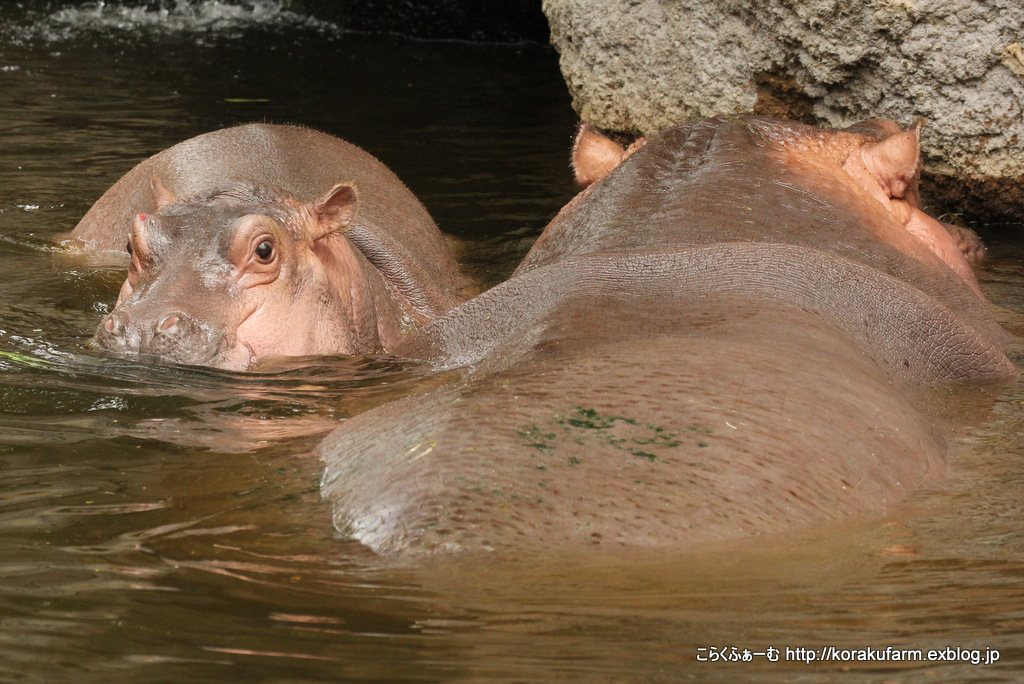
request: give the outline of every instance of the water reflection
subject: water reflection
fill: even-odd
[[[0,397],[8,411],[0,419],[0,444],[70,443],[86,439],[128,436],[186,446],[204,447],[224,452],[248,451],[293,437],[315,437],[333,428],[337,422],[386,400],[399,398],[446,380],[407,360],[352,357],[277,360],[265,364],[257,372],[235,373],[198,368],[157,365],[92,356],[65,354],[17,335],[6,340],[24,351],[5,351],[0,335],[0,371],[6,374]]]
[[[407,42],[397,38],[346,35],[279,12],[280,3],[179,2],[180,14],[139,19],[110,2],[70,14],[34,4],[0,14],[0,274],[0,681],[137,682],[411,680],[828,681],[840,674],[851,681],[1014,681],[1024,662],[1021,508],[1024,384],[1007,386],[984,424],[955,437],[953,475],[886,517],[779,538],[764,537],[683,554],[649,553],[450,562],[405,567],[384,562],[334,534],[318,488],[322,465],[308,456],[320,431],[368,407],[439,381],[412,363],[361,358],[292,360],[247,375],[99,358],[86,342],[116,296],[124,271],[120,264],[67,262],[52,252],[52,237],[69,230],[95,199],[136,161],[192,135],[237,122],[262,119],[312,125],[362,145],[394,168],[456,239],[473,271],[492,284],[507,276],[545,222],[572,193],[565,157],[574,120],[553,53],[542,48]],[[698,646],[757,648],[824,645],[1000,648],[997,665],[767,662],[716,665],[696,662]],[[983,229],[994,253],[980,280],[1008,328],[1024,332],[1024,257],[1017,227]],[[223,28],[213,13],[244,6],[252,13]]]

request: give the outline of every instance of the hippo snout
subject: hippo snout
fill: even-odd
[[[131,319],[127,314],[119,310],[115,310],[103,319],[97,328],[93,341],[94,345],[103,350],[121,353],[133,351],[137,353],[141,345],[141,337],[137,328],[130,328]]]
[[[134,316],[128,311],[117,309],[104,318],[100,323],[93,338],[93,344],[100,350],[120,355],[135,355],[184,364],[208,364],[220,354],[224,344],[223,335],[217,334],[211,326],[183,312],[173,311],[153,316]]]

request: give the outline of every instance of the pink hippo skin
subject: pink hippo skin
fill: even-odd
[[[187,140],[140,163],[106,192],[73,230],[71,244],[89,251],[128,249],[133,260],[114,310],[99,325],[93,342],[103,351],[179,363],[245,370],[264,357],[383,352],[397,344],[408,331],[450,309],[459,301],[459,273],[446,243],[425,209],[393,173],[369,154],[337,138],[300,127],[254,124],[216,131]]]
[[[429,323],[396,347],[395,352],[463,373],[445,387],[372,409],[343,423],[318,449],[326,465],[321,492],[333,504],[335,528],[384,555],[498,551],[520,556],[586,548],[671,547],[776,532],[888,509],[946,470],[946,447],[925,390],[940,385],[945,399],[971,401],[967,387],[1000,382],[1018,372],[1001,350],[1004,337],[945,230],[920,211],[916,202],[917,129],[902,133],[891,123],[870,122],[850,131],[822,130],[790,122],[756,118],[720,118],[671,129],[609,164],[606,144],[598,171],[586,170],[586,146],[577,145],[575,164],[590,185],[551,222],[512,278]]]

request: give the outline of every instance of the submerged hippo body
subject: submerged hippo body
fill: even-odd
[[[380,352],[398,343],[407,330],[448,310],[459,300],[457,268],[442,236],[423,206],[392,172],[365,151],[334,137],[301,127],[255,124],[216,131],[187,140],[140,163],[101,197],[72,232],[73,242],[90,251],[129,249],[133,262],[114,311],[99,325],[94,341],[103,350],[182,363],[244,369],[266,356]]]
[[[428,394],[396,401],[350,419],[319,447],[326,466],[321,492],[333,503],[335,527],[384,555],[494,549],[519,553],[588,546],[675,546],[781,530],[890,507],[945,468],[945,442],[918,398],[923,387],[1001,380],[1017,372],[1001,350],[1003,336],[970,277],[947,263],[963,256],[924,242],[946,231],[919,212],[915,202],[916,148],[910,164],[901,151],[907,141],[879,124],[856,132],[828,131],[767,119],[716,119],[672,129],[587,178],[595,181],[553,220],[512,278],[423,327],[395,352],[431,361],[438,368],[465,368],[459,379]]]

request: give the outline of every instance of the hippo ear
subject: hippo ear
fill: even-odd
[[[355,214],[358,201],[357,192],[353,184],[341,183],[336,185],[323,197],[312,205],[311,210],[318,224],[318,229],[314,229],[314,240],[336,233],[343,232],[351,222]]]
[[[920,168],[920,132],[923,120],[919,119],[912,128],[892,135],[879,142],[865,144],[861,151],[866,168],[891,198],[903,198],[909,188],[913,188]]]
[[[612,171],[624,159],[626,152],[624,148],[586,123],[581,123],[574,142],[572,153],[572,166],[577,184],[582,187],[586,187],[599,180]]]
[[[177,201],[177,197],[165,187],[157,176],[150,176],[150,185],[153,195],[155,205],[158,211],[167,205]]]

